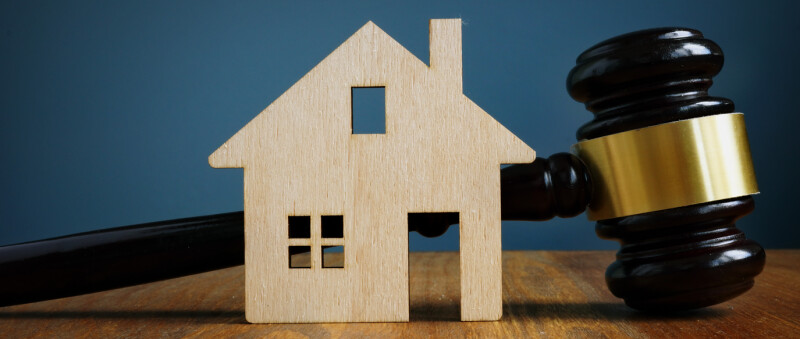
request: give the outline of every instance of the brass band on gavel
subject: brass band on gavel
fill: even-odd
[[[720,200],[758,193],[744,121],[742,113],[731,113],[695,118],[657,125],[582,141],[572,146],[572,152],[584,161],[592,174],[594,195],[588,209],[588,217],[592,220],[602,220]]]

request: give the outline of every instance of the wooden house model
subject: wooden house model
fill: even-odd
[[[246,320],[256,323],[409,321],[408,238],[408,213],[458,213],[460,238],[461,320],[496,320],[502,316],[501,255],[500,164],[533,162],[535,152],[462,93],[461,19],[430,20],[430,66],[426,65],[373,23],[366,24],[208,157],[213,168],[244,168]],[[385,134],[354,134],[352,126],[352,90],[359,87],[383,87],[385,91]],[[323,259],[323,250],[335,245],[343,247],[343,262],[330,268]],[[310,252],[310,261],[299,265],[292,264],[290,253]]]

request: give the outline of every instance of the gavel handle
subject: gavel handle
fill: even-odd
[[[0,247],[0,307],[72,296],[183,276],[244,264],[244,243],[243,212],[228,213],[164,221],[102,230],[19,244]]]
[[[19,244],[0,247],[0,306],[12,305],[66,297],[184,276],[240,265],[244,264],[244,212],[228,213],[156,222],[108,229]],[[559,153],[547,159],[539,158],[531,164],[514,165],[501,170],[502,216],[503,220],[546,220],[556,215],[564,217],[581,214],[589,200],[589,178],[580,160],[569,154]],[[415,215],[409,215],[409,230],[431,237],[443,234],[449,226],[458,222],[448,214]]]

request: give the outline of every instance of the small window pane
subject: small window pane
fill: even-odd
[[[344,268],[344,246],[322,246],[322,268]]]
[[[310,250],[311,250],[310,246],[289,246],[289,268],[311,268],[311,261]]]
[[[310,238],[310,216],[288,216],[288,230],[289,238],[302,238],[306,239]]]
[[[343,238],[343,216],[339,215],[332,215],[328,216],[321,216],[321,230],[322,238]]]

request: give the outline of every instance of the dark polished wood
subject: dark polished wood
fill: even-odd
[[[91,337],[114,338],[199,337],[226,338],[530,338],[800,338],[800,295],[796,288],[800,282],[800,250],[768,250],[769,262],[752,290],[743,296],[718,305],[695,311],[667,315],[638,312],[627,307],[607,290],[603,277],[604,265],[615,257],[613,251],[504,251],[502,256],[503,272],[503,317],[497,322],[460,322],[459,256],[457,252],[413,252],[409,254],[410,323],[290,324],[247,324],[244,315],[244,266],[125,288],[62,299],[0,308],[0,333],[7,338],[62,338]]]
[[[749,290],[754,285],[754,277],[761,272],[765,263],[765,252],[759,244],[746,238],[742,231],[735,227],[734,221],[753,210],[754,203],[751,197],[719,201],[597,222],[596,230],[599,237],[619,240],[622,245],[615,262],[607,269],[606,278],[610,291],[615,295],[624,299],[629,306],[639,309],[657,311],[666,311],[698,308],[716,304],[733,298]]]
[[[209,271],[244,264],[244,233],[242,212],[222,214],[157,222],[109,229],[14,245],[0,247],[0,306],[25,303],[89,293]]]
[[[520,220],[535,221],[548,220],[556,216],[564,218],[577,216],[584,211],[591,198],[591,178],[585,165],[575,156],[569,153],[557,153],[547,158],[537,158],[533,163],[509,166],[501,171],[501,212],[503,220]]]
[[[715,304],[742,294],[753,286],[755,276],[762,271],[766,255],[760,245],[746,238],[735,226],[734,221],[754,210],[754,202],[750,196],[738,198],[601,221],[597,223],[596,230],[599,237],[618,240],[622,245],[615,262],[607,269],[606,277],[610,290],[632,307],[643,310],[660,311],[692,309]],[[594,119],[580,128],[577,135],[578,140],[588,139],[673,121],[734,112],[734,102],[724,98],[709,97],[707,92],[713,78],[722,68],[724,58],[721,48],[696,30],[681,28],[659,28],[626,34],[597,44],[580,55],[567,80],[568,91],[573,98],[586,104],[587,109],[594,113]]]
[[[714,42],[705,38],[700,31],[684,28],[656,28],[629,33],[603,41],[585,51],[577,58],[576,65],[570,72],[567,79],[567,88],[570,95],[577,101],[585,103],[586,109],[594,113],[594,119],[581,127],[577,133],[577,140],[591,139],[611,134],[674,121],[724,113],[734,112],[734,103],[729,99],[709,96],[707,90],[713,84],[712,77],[718,74],[723,65],[724,58],[721,48]]]

